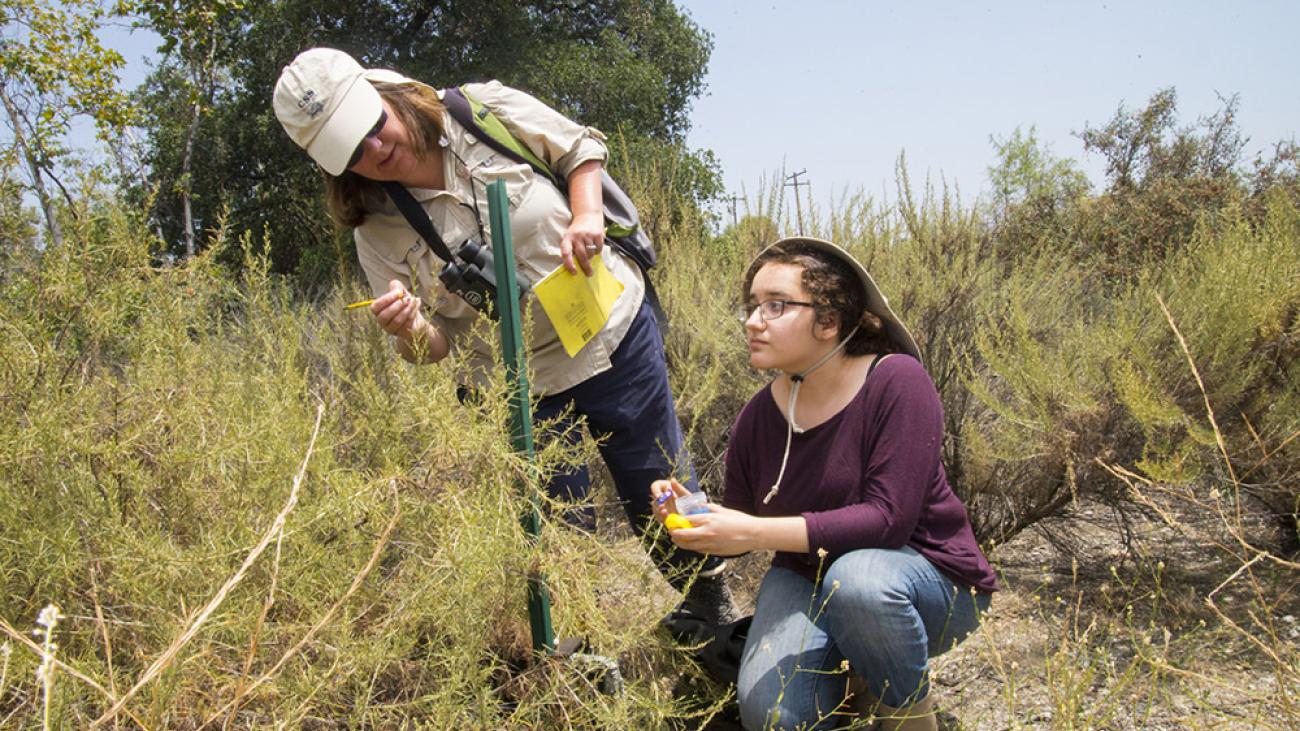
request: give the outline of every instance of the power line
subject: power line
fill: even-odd
[[[804,169],[786,176],[786,180],[792,182],[785,182],[783,187],[793,187],[795,190],[795,198],[798,228],[799,235],[804,235],[804,231],[801,208],[801,202],[799,194],[799,187],[801,186],[810,188],[810,182],[802,182],[798,179],[806,173],[806,169]]]
[[[737,204],[741,199],[741,197],[734,194],[730,196],[722,196],[721,199],[727,206],[731,215],[733,229],[738,225],[737,214]]]

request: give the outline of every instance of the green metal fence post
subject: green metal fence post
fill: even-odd
[[[496,308],[499,315],[502,350],[510,391],[510,405],[512,416],[512,440],[515,451],[527,455],[530,465],[535,459],[525,353],[516,272],[510,229],[508,202],[504,182],[497,181],[488,185],[487,190],[497,292]],[[555,647],[549,597],[542,575],[537,571],[530,571],[528,579],[528,608],[534,652],[549,654]],[[539,538],[541,525],[537,491],[525,482],[522,486],[530,496],[527,510],[521,521],[533,542]]]

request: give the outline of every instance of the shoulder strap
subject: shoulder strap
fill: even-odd
[[[443,90],[443,103],[449,115],[464,128],[476,133],[478,138],[493,149],[518,162],[526,164],[555,184],[563,196],[568,200],[568,187],[564,177],[544,164],[528,147],[518,140],[492,112],[488,107],[474,100],[464,92],[462,87],[449,87]],[[631,258],[642,272],[647,296],[650,302],[662,339],[667,342],[667,316],[660,302],[648,272],[648,264],[616,236],[632,233],[625,229],[622,233],[608,230],[606,240]]]
[[[426,242],[438,257],[445,262],[454,262],[453,256],[443,240],[434,228],[427,213],[406,187],[395,181],[385,181],[383,186],[388,195],[411,226]]]
[[[869,379],[876,368],[889,354],[877,354],[870,365],[864,380]]]
[[[517,139],[487,107],[468,96],[461,87],[451,87],[444,90],[443,103],[452,118],[495,150],[518,162],[528,164],[538,173],[549,179],[565,192],[564,179],[550,168],[525,145]]]

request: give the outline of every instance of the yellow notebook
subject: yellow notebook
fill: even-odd
[[[571,273],[561,265],[532,287],[539,301],[558,334],[568,356],[573,357],[595,336],[609,319],[614,303],[625,287],[608,271],[599,254],[591,260],[592,275],[588,277],[579,269],[578,273]]]

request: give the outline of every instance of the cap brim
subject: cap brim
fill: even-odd
[[[383,104],[376,89],[359,75],[315,138],[306,148],[310,156],[329,174],[337,176],[344,172],[353,153],[378,120],[383,110]]]
[[[793,237],[780,240],[764,248],[763,252],[777,246],[796,244],[803,244],[826,252],[847,263],[855,272],[864,288],[867,309],[881,319],[885,332],[901,351],[916,358],[918,361],[922,360],[919,349],[913,337],[890,307],[886,298],[862,264],[844,249],[833,243],[819,239],[804,237]]]

